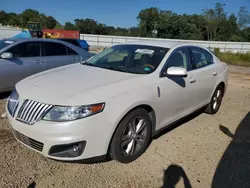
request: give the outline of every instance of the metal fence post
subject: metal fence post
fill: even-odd
[[[243,53],[243,42],[241,48],[241,53]]]
[[[112,36],[111,41],[111,46],[115,45],[113,44],[113,40],[114,38]]]
[[[226,45],[227,43],[225,43],[224,52],[226,52],[226,48],[227,50]]]
[[[97,45],[99,48],[99,36],[97,34]]]

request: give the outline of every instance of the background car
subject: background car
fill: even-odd
[[[84,40],[78,39],[64,38],[60,38],[56,39],[59,40],[67,42],[79,47],[85,49],[87,51],[89,51],[89,47],[88,43]]]
[[[206,49],[198,46],[187,44],[180,45],[170,42],[145,42],[139,41],[114,46],[98,54],[85,62],[40,73],[23,80],[17,84],[7,103],[7,115],[15,136],[18,140],[30,148],[41,153],[47,157],[59,160],[79,160],[108,154],[114,159],[123,163],[129,163],[141,156],[150,143],[151,138],[164,128],[199,109],[204,108],[207,113],[214,114],[218,111],[227,88],[228,66]]]
[[[12,90],[16,83],[24,78],[39,72],[43,71],[57,67],[75,63],[88,59],[92,56],[88,52],[76,46],[69,43],[57,40],[49,39],[22,39],[18,38],[16,39],[5,39],[0,41],[0,92]]]

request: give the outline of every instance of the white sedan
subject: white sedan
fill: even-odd
[[[213,54],[205,48],[194,45],[165,42],[133,42],[114,46],[105,50],[101,53],[84,62],[46,71],[27,78],[18,83],[8,100],[6,108],[9,121],[17,140],[28,147],[52,159],[68,161],[79,160],[108,155],[119,162],[126,163],[132,162],[144,153],[148,146],[151,138],[163,128],[201,108],[206,107],[205,113],[214,114],[218,111],[227,88],[228,66],[222,62]]]

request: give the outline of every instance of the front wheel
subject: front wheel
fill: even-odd
[[[222,85],[219,85],[216,89],[207,108],[205,111],[206,113],[211,114],[215,114],[217,113],[219,109],[223,98],[224,92],[224,87],[223,89]]]
[[[151,120],[146,110],[142,109],[137,109],[127,114],[119,124],[117,129],[115,132],[111,142],[110,149],[110,154],[111,158],[118,161],[118,162],[125,163],[129,163],[135,160],[141,156],[147,148],[151,137],[152,125]]]

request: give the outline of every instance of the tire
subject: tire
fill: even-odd
[[[218,111],[221,105],[222,100],[224,95],[224,87],[221,85],[219,85],[216,89],[210,101],[210,102],[207,107],[205,111],[206,113],[211,114],[216,114]]]
[[[125,116],[119,124],[115,132],[111,141],[110,148],[110,154],[111,158],[119,162],[124,163],[129,163],[135,160],[141,156],[144,153],[148,146],[151,138],[152,126],[152,122],[146,110],[142,109],[136,109]]]

